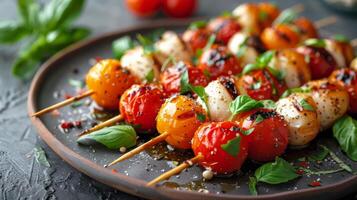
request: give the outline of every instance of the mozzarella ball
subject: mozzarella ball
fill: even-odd
[[[241,56],[238,56],[239,61],[240,59],[241,66],[245,66],[245,65],[250,63],[254,63],[259,54],[255,48],[249,45],[245,44],[243,44],[247,42],[249,36],[246,34],[241,32],[237,32],[239,33],[234,34],[228,43],[228,48],[233,54],[237,55],[241,48],[245,48]]]
[[[310,95],[302,93],[295,93],[287,97],[280,99],[276,104],[277,107],[276,110],[277,113],[284,117],[284,118],[288,124],[289,132],[289,145],[296,146],[302,146],[306,145],[314,139],[317,135],[319,131],[320,125],[319,115],[316,111],[317,107],[313,99]],[[306,102],[313,109],[308,109],[304,108],[304,103],[306,106]]]
[[[357,71],[357,58],[353,59],[350,65],[350,69],[351,68],[355,71]]]
[[[259,9],[255,4],[251,4],[248,3],[240,5],[234,9],[232,13],[235,18],[236,16],[236,18],[238,22],[242,27],[244,32],[250,34],[259,34],[260,30],[259,21]]]

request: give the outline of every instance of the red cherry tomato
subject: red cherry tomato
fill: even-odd
[[[175,93],[179,93],[181,89],[181,81],[182,73],[186,70],[188,70],[189,82],[191,85],[196,86],[205,86],[209,83],[208,82],[207,78],[201,70],[195,67],[188,63],[180,62],[177,63],[177,64],[168,68],[162,73],[160,77],[160,81],[163,86],[165,92],[169,95],[171,95]]]
[[[192,15],[196,8],[198,3],[197,0],[163,0],[163,9],[165,14],[172,17],[181,18],[188,17]]]
[[[283,80],[279,80],[271,74],[268,70],[264,69],[260,70],[255,70],[248,73],[239,78],[238,83],[238,87],[240,94],[245,94],[256,100],[262,100],[269,99],[278,100],[279,98],[287,88],[285,83]]]
[[[314,80],[328,77],[337,67],[337,63],[333,57],[328,51],[323,48],[319,48],[308,46],[304,46],[297,48],[297,51],[305,56],[306,60],[308,60],[308,64],[311,72],[312,78]]]
[[[212,47],[204,51],[201,56],[199,60],[198,68],[199,68],[204,72],[208,72],[211,78],[211,79],[215,79],[219,76],[231,75],[235,75],[241,72],[242,70],[238,61],[235,56],[228,51],[227,47],[223,46],[213,45]]]
[[[182,38],[185,43],[191,50],[195,54],[198,49],[202,49],[206,46],[209,36],[210,38],[210,32],[207,30],[203,28],[198,28],[200,29],[189,29],[185,31]]]
[[[240,31],[241,29],[241,27],[238,22],[234,19],[229,17],[225,17],[221,16],[214,19],[209,22],[207,28],[210,32],[212,32],[216,34],[216,42],[221,43],[226,45],[231,37],[236,33]]]
[[[350,100],[349,111],[351,113],[357,113],[357,73],[353,70],[349,68],[343,68],[341,69],[336,70],[330,75],[329,80],[330,82],[338,85],[344,88],[348,92]]]
[[[237,124],[233,122],[228,121],[226,122],[216,122],[206,123],[200,126],[196,132],[192,140],[192,148],[196,156],[200,154],[204,157],[200,162],[201,165],[206,168],[210,168],[214,172],[221,174],[231,173],[240,169],[247,156],[248,148],[248,144],[247,140],[240,132]],[[239,147],[239,152],[234,156],[223,149],[221,145],[225,145],[229,142],[236,138],[240,138]]]
[[[161,107],[164,102],[164,98],[163,91],[157,86],[153,84],[139,85],[135,84],[124,93],[121,98],[119,107],[121,115],[123,116],[126,122],[138,126],[139,131],[152,132],[155,130],[156,124],[156,118],[159,111]]]
[[[161,4],[161,0],[125,0],[126,5],[130,11],[134,14],[139,17],[146,17],[154,15],[159,9]]]
[[[241,114],[236,117],[238,123],[241,129],[245,131],[254,130],[247,137],[249,142],[248,151],[248,157],[253,160],[263,162],[274,160],[276,156],[282,155],[286,149],[288,144],[288,138],[289,130],[286,121],[274,111],[269,109],[262,108],[258,108]]]

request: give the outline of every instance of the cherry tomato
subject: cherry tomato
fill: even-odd
[[[238,83],[238,87],[240,94],[245,94],[249,96],[254,99],[259,100],[269,99],[278,100],[279,98],[282,94],[287,88],[285,83],[283,80],[279,80],[272,75],[268,70],[264,69],[262,70],[255,70],[248,73],[239,78]]]
[[[329,81],[342,87],[348,92],[350,100],[349,111],[351,113],[357,113],[357,73],[353,70],[349,68],[343,68],[341,69],[336,70],[329,76]]]
[[[215,172],[219,174],[225,174],[233,172],[239,170],[244,162],[247,156],[248,152],[248,143],[247,138],[238,130],[240,130],[237,124],[233,122],[228,121],[224,122],[216,122],[206,123],[199,127],[197,131],[196,131],[192,140],[192,149],[196,155],[202,154],[203,158],[200,163],[203,167],[208,168]],[[239,147],[231,147],[239,149],[238,154],[234,155],[225,151],[222,146],[237,138],[240,138]],[[233,143],[232,145],[237,145]]]
[[[138,130],[148,132],[153,132],[156,127],[156,117],[161,107],[164,102],[164,95],[162,90],[158,86],[153,84],[137,85],[135,83],[132,87],[125,91],[120,100],[120,107],[119,105],[121,115],[123,116],[126,122],[134,125],[138,126]]]
[[[318,36],[317,30],[316,29],[313,23],[308,19],[304,17],[301,17],[297,19],[292,23],[298,28],[300,35],[300,40],[303,41],[309,38],[317,38]]]
[[[189,29],[185,31],[182,38],[185,43],[195,55],[198,49],[202,49],[206,46],[209,36],[210,38],[210,33],[207,29],[203,28],[198,28],[200,29]]]
[[[211,79],[215,79],[219,76],[223,75],[235,75],[241,72],[242,70],[235,56],[230,53],[227,48],[228,47],[223,46],[213,45],[212,47],[204,51],[201,56],[199,60],[198,68],[199,68],[204,72],[208,72],[211,78]]]
[[[262,2],[257,4],[259,10],[259,14],[258,18],[260,23],[261,29],[263,29],[272,25],[273,21],[279,16],[280,12],[279,8],[275,5],[271,3],[266,2]]]
[[[279,50],[283,49],[296,47],[300,41],[299,36],[294,30],[292,30],[291,26],[286,24],[280,24],[278,25],[273,27],[265,28],[261,35],[261,39],[264,44],[268,49],[272,49]]]
[[[208,82],[207,78],[201,70],[191,65],[190,63],[178,62],[176,65],[169,67],[161,74],[160,81],[163,86],[165,92],[169,95],[171,95],[175,93],[179,93],[181,90],[181,78],[184,71],[187,70],[188,72],[189,79],[189,83],[194,86],[205,86],[209,83]]]
[[[252,132],[247,136],[249,144],[248,147],[248,157],[253,160],[263,162],[274,160],[276,156],[282,155],[286,149],[288,144],[288,137],[289,131],[287,123],[283,118],[274,111],[269,109],[262,108],[258,108],[241,114],[236,117],[237,121],[239,125],[242,130],[247,131],[252,130]]]
[[[92,96],[93,99],[97,104],[105,109],[112,110],[118,109],[119,102],[120,98],[124,91],[130,87],[135,83],[137,83],[137,78],[130,74],[128,70],[122,68],[119,61],[112,59],[106,59],[100,61],[91,68],[88,73],[86,77],[86,83],[89,90],[93,90],[95,92]]]
[[[183,149],[191,149],[191,141],[194,134],[197,129],[207,118],[206,112],[205,111],[200,104],[199,104],[194,100],[186,96],[178,95],[179,96],[174,96],[167,100],[160,110],[157,116],[157,129],[160,134],[169,134],[166,139],[166,142],[176,148]]]
[[[196,8],[198,3],[197,0],[163,0],[163,7],[164,13],[171,17],[182,18],[191,16],[194,12]]]
[[[212,32],[216,34],[216,42],[221,43],[226,45],[231,37],[236,33],[240,31],[241,29],[241,27],[237,21],[233,18],[229,17],[225,17],[221,16],[214,19],[209,22],[207,28],[210,32]]]
[[[130,11],[134,14],[139,17],[146,17],[154,15],[159,9],[161,4],[161,0],[149,0],[151,1],[143,0],[125,0],[126,5]]]
[[[298,48],[297,47],[297,51],[305,56],[305,57],[308,62],[309,67],[311,72],[311,76],[313,80],[318,79],[325,78],[329,76],[337,67],[337,64],[333,57],[328,51],[323,48],[319,48],[307,46],[302,46]]]

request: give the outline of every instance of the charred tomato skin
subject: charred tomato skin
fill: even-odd
[[[216,34],[216,42],[226,45],[231,37],[236,33],[240,31],[241,30],[241,26],[239,24],[235,19],[230,17],[221,16],[216,18],[215,18],[210,21],[207,26],[207,29],[211,32],[215,34]]]
[[[216,122],[206,123],[200,126],[197,131],[196,131],[192,140],[192,148],[196,156],[200,154],[204,157],[200,162],[201,166],[205,168],[210,169],[214,172],[220,174],[227,174],[239,170],[246,159],[248,152],[248,141],[240,131],[238,125],[233,122],[228,121],[224,122]],[[240,141],[239,152],[236,156],[231,155],[224,150],[220,147],[236,137],[241,137]]]
[[[275,111],[268,109],[262,108],[258,108],[241,114],[236,116],[236,120],[242,130],[246,131],[253,130],[247,137],[249,145],[248,148],[248,158],[260,162],[265,162],[274,160],[276,156],[282,155],[285,151],[287,147],[288,143],[288,138],[289,130],[286,121],[279,115]],[[262,118],[260,122],[257,121],[258,118]]]
[[[235,56],[228,51],[227,47],[224,46],[214,45],[212,47],[204,51],[201,56],[199,60],[198,67],[200,69],[204,72],[208,72],[212,80],[213,80],[220,76],[233,75],[239,74],[242,70],[242,69],[238,61]]]
[[[312,79],[314,80],[328,77],[337,67],[337,64],[333,57],[328,51],[323,48],[320,48],[308,46],[302,46],[297,48],[297,51],[302,54],[306,57],[308,58],[308,65],[310,69]]]
[[[137,129],[142,132],[148,132],[150,133],[154,131],[156,127],[156,118],[160,108],[164,102],[164,95],[162,89],[157,86],[153,84],[137,85],[136,84],[124,92],[121,98],[119,107],[120,109],[120,113],[124,118],[127,123],[137,126]]]
[[[266,48],[272,50],[278,50],[290,48],[293,48],[297,46],[299,42],[299,35],[293,30],[292,29],[290,25],[284,24],[280,24],[273,27],[269,27],[263,30],[263,31],[261,35],[261,39]]]
[[[165,69],[163,73],[162,73],[160,77],[160,81],[167,95],[171,95],[176,93],[180,93],[181,87],[181,78],[183,73],[184,73],[186,69],[188,72],[189,79],[189,83],[194,86],[201,86],[205,87],[208,83],[208,79],[200,69],[195,67],[191,64],[189,63],[179,62],[174,65]]]
[[[88,89],[95,92],[92,96],[93,100],[100,106],[108,110],[114,110],[118,109],[119,100],[124,91],[130,87],[134,84],[138,82],[138,79],[132,75],[127,70],[122,68],[119,61],[112,59],[106,59],[98,62],[91,68],[86,76],[86,82]]]

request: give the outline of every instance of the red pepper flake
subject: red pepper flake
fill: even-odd
[[[74,124],[75,127],[80,128],[82,127],[81,121],[75,121]]]
[[[68,129],[73,128],[73,123],[71,122],[62,122],[60,125],[62,129]]]
[[[69,99],[73,97],[73,96],[67,93],[65,93],[64,96],[65,99]]]
[[[321,182],[319,181],[311,181],[313,182],[309,183],[309,186],[313,187],[317,187],[321,186]]]
[[[114,173],[118,173],[116,169],[112,169],[111,172]]]
[[[103,60],[103,58],[99,56],[95,57],[96,62],[101,62],[99,61]]]
[[[307,161],[300,161],[302,162],[298,162],[297,165],[301,167],[306,168],[310,165],[309,164]]]
[[[303,175],[305,173],[304,170],[300,169],[299,168],[296,172],[296,174],[301,175]]]

